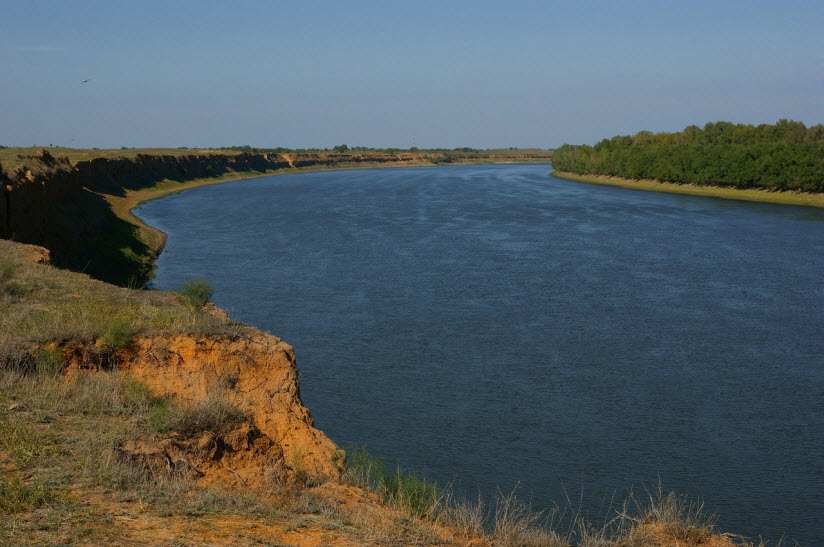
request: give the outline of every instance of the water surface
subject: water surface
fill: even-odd
[[[138,215],[170,236],[158,264],[156,287],[167,290],[200,275],[216,285],[215,302],[236,318],[280,336],[296,347],[304,400],[319,427],[340,445],[365,444],[373,455],[426,471],[429,477],[486,492],[514,489],[541,508],[570,497],[588,513],[603,514],[608,498],[657,486],[700,497],[710,511],[718,513],[720,529],[776,540],[784,533],[806,545],[820,543],[824,526],[824,213],[816,210],[587,185],[548,177],[548,164],[359,170],[277,176],[199,188],[142,206]]]

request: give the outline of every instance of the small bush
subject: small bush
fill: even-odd
[[[132,332],[130,322],[124,319],[111,319],[108,323],[103,334],[100,339],[100,343],[107,348],[116,351],[123,349],[128,345],[131,339]]]
[[[431,516],[432,510],[436,509],[442,496],[442,492],[436,483],[427,483],[426,479],[398,467],[394,473],[384,473],[379,482],[379,491],[386,500],[393,502],[415,518],[421,518]]]
[[[304,484],[308,481],[309,477],[306,468],[303,453],[297,450],[292,459],[291,466],[290,466],[295,474],[296,479],[301,483]]]
[[[153,404],[163,399],[155,396],[147,385],[128,376],[123,382],[122,393],[122,403],[124,410],[131,413],[144,412],[151,408]]]
[[[196,310],[200,310],[207,303],[214,293],[214,287],[207,281],[204,278],[200,277],[193,280],[186,282],[180,287],[176,288],[175,292],[181,294],[189,305]]]
[[[172,411],[172,399],[164,399],[153,405],[149,413],[148,420],[150,428],[157,432],[164,432],[170,430],[169,424],[170,420],[170,415]]]
[[[443,492],[437,483],[428,483],[425,478],[404,470],[399,467],[393,472],[387,471],[382,460],[375,459],[368,454],[364,446],[358,446],[347,449],[346,475],[348,479],[356,484],[370,488],[380,495],[384,500],[397,506],[414,518],[431,517],[438,508],[443,497]]]
[[[56,374],[62,371],[67,363],[67,359],[62,350],[57,346],[52,348],[40,348],[35,357],[35,361],[37,372],[41,374]]]

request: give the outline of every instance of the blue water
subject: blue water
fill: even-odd
[[[365,444],[373,455],[417,469],[440,482],[484,493],[515,488],[536,507],[565,504],[567,495],[589,515],[609,513],[608,500],[658,487],[701,498],[724,530],[775,541],[784,535],[806,545],[824,543],[824,211],[586,185],[548,177],[551,166],[535,164],[362,170],[286,175],[199,188],[142,206],[137,215],[170,235],[158,265],[155,286],[167,290],[200,275],[216,285],[215,302],[236,318],[280,336],[295,346],[302,375],[302,395],[318,426],[340,445]]]

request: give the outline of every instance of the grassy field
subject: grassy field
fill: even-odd
[[[15,365],[26,359],[31,347],[42,347],[49,343],[64,344],[71,341],[89,342],[100,341],[101,349],[117,349],[117,345],[139,332],[221,333],[230,331],[237,325],[230,320],[202,313],[187,304],[186,300],[177,294],[157,291],[140,291],[117,287],[90,277],[28,260],[34,253],[31,247],[0,239],[0,353],[0,364]]]
[[[692,184],[678,184],[645,180],[635,180],[609,176],[584,176],[566,172],[554,171],[551,176],[567,180],[586,183],[617,186],[632,189],[712,197],[727,199],[815,207],[824,207],[824,194],[815,194],[787,191],[775,191],[755,189],[738,189],[725,187],[690,185]]]

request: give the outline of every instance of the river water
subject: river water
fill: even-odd
[[[610,512],[609,500],[658,487],[699,498],[718,518],[719,529],[775,541],[783,535],[808,545],[824,542],[824,211],[588,185],[548,177],[551,165],[535,164],[358,170],[282,175],[199,188],[143,205],[136,214],[170,236],[158,263],[155,287],[168,290],[201,275],[216,287],[214,301],[236,318],[278,335],[295,347],[302,376],[302,395],[318,426],[340,445],[365,444],[372,455],[426,472],[427,477],[473,492],[512,491],[539,508],[568,502],[595,520]]]

